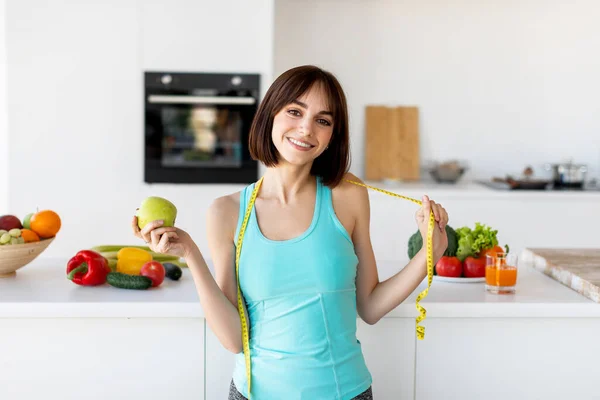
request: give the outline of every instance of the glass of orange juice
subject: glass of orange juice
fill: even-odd
[[[507,294],[514,293],[517,279],[517,255],[512,253],[498,253],[494,255],[486,255],[486,271],[485,275],[486,281],[486,291],[497,294]]]

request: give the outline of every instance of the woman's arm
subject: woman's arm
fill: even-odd
[[[205,317],[210,327],[225,348],[237,354],[242,351],[241,325],[237,308],[237,286],[236,281],[233,237],[237,224],[238,204],[232,196],[227,196],[216,199],[209,208],[207,218],[207,225],[209,248],[214,262],[216,279],[212,275],[198,247],[187,232],[175,227],[162,227],[162,221],[153,221],[149,223],[140,231],[135,216],[132,221],[132,228],[135,235],[143,239],[149,246],[155,252],[177,255],[184,258],[192,275]]]
[[[359,261],[357,275],[357,309],[361,318],[368,324],[374,324],[404,301],[417,287],[426,275],[426,247],[424,246],[406,266],[399,272],[383,282],[379,281],[376,263],[370,238],[370,207],[367,189],[356,185],[351,194],[353,198],[355,221],[352,238]],[[447,217],[442,207],[427,199],[417,213],[417,223],[422,233],[424,228],[426,234],[429,211],[432,206],[439,222],[435,224],[433,243],[434,263],[442,256],[447,246],[447,240],[445,232]],[[427,218],[422,217],[427,214]]]
[[[192,263],[192,272],[207,322],[223,346],[228,350],[236,354],[242,352],[242,338],[240,318],[237,306],[237,283],[235,271],[235,250],[234,237],[240,205],[229,196],[216,198],[209,208],[207,216],[207,235],[209,248],[215,271],[215,279],[211,275],[199,251],[193,253],[188,261]]]
[[[228,274],[217,272],[217,279],[219,283],[216,282],[206,264],[200,251],[196,248],[193,252],[186,257],[186,261],[193,277],[205,317],[209,326],[224,347],[228,350],[236,354],[242,351],[241,326],[239,315],[237,307],[232,304],[230,300],[230,290],[227,288],[232,285],[227,282],[231,277],[223,276]],[[222,264],[215,261],[215,271],[222,270]]]

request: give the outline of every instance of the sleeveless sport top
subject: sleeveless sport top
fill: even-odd
[[[252,400],[308,399],[313,400],[342,400],[351,399],[366,390],[372,384],[372,377],[366,365],[356,333],[357,317],[355,281],[358,261],[351,238],[335,214],[332,205],[331,190],[317,178],[316,202],[312,221],[308,229],[299,236],[286,241],[272,241],[261,233],[254,208],[246,227],[240,259],[239,275],[241,290],[248,310],[252,380]],[[233,379],[239,392],[248,397],[244,355],[241,351],[236,357]],[[241,191],[239,218],[235,238],[237,238],[255,183]]]

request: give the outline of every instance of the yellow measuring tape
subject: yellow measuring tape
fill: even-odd
[[[255,186],[249,203],[245,213],[244,218],[237,241],[236,254],[237,304],[241,322],[242,332],[243,350],[245,358],[246,372],[248,387],[248,399],[250,399],[251,389],[251,367],[249,343],[249,335],[248,322],[245,313],[245,309],[240,287],[239,272],[239,262],[243,238],[247,224],[250,215],[264,177],[261,177]],[[416,297],[416,307],[420,314],[416,318],[416,334],[418,339],[424,340],[425,328],[418,324],[426,318],[426,309],[419,304],[422,299],[426,297],[432,282],[433,274],[433,257],[432,242],[434,225],[435,221],[433,212],[431,209],[429,218],[427,236],[427,287]],[[401,198],[417,204],[422,205],[421,201],[381,189],[350,180],[345,181],[361,186],[372,189],[391,196]]]

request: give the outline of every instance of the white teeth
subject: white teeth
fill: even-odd
[[[302,147],[308,148],[312,147],[311,145],[300,142],[291,138],[288,138],[292,143]]]

